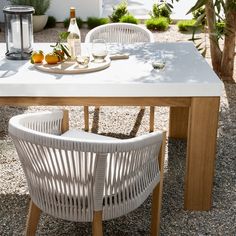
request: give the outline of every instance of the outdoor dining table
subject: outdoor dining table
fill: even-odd
[[[216,151],[216,146],[219,106],[223,85],[206,61],[191,42],[180,42],[178,43],[142,43],[122,45],[118,44],[109,45],[109,51],[123,53],[129,53],[129,59],[113,60],[108,68],[97,72],[69,75],[40,72],[28,61],[13,61],[5,59],[5,44],[0,44],[0,105],[17,105],[21,106],[38,105],[107,106],[170,106],[169,131],[169,137],[187,139],[187,153],[185,173],[184,208],[190,210],[209,210],[212,205],[212,192]],[[151,63],[156,60],[157,50],[162,50],[165,55],[166,64],[163,70],[154,70]],[[51,50],[48,44],[42,44],[36,43],[34,49]]]

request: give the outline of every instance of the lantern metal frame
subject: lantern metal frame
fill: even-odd
[[[4,15],[5,21],[5,30],[6,48],[6,52],[5,54],[7,59],[14,60],[28,60],[31,56],[32,51],[33,35],[33,25],[32,15],[35,11],[33,7],[29,6],[21,5],[20,6],[16,5],[11,5],[3,8]],[[12,47],[10,49],[9,30],[10,28],[13,32],[12,27],[13,26],[8,26],[12,23],[9,21],[9,17],[6,16],[8,15],[14,15],[15,18],[19,17],[20,29],[20,49],[19,49]],[[28,19],[28,28],[29,26],[28,34],[29,46],[26,48],[24,48],[24,44],[23,25],[23,17],[28,15],[32,16],[25,19]],[[11,34],[12,38],[16,37],[12,31]]]

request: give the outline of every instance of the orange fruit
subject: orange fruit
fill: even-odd
[[[31,63],[42,63],[43,59],[44,61],[44,56],[43,51],[39,50],[40,51],[34,51],[31,56]]]
[[[48,64],[57,64],[59,62],[59,58],[57,54],[53,53],[48,53],[47,55],[46,53],[45,60]]]

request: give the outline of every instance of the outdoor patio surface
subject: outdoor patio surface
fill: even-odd
[[[224,92],[221,97],[216,164],[213,194],[213,205],[211,210],[207,212],[193,212],[183,210],[183,194],[186,147],[186,141],[168,139],[166,153],[162,212],[161,217],[161,236],[178,235],[194,236],[217,235],[232,236],[236,235],[236,84],[225,84]],[[25,226],[29,198],[25,178],[12,142],[7,133],[8,122],[11,117],[17,114],[42,110],[53,109],[53,107],[25,107],[1,106],[0,111],[0,236],[23,235]],[[90,126],[93,132],[121,138],[126,138],[147,133],[149,126],[149,107],[142,110],[138,107],[102,107],[95,109],[90,106]],[[150,228],[151,198],[149,197],[141,207],[127,215],[104,223],[104,235],[118,236],[129,235],[149,235]],[[60,236],[91,235],[91,224],[70,222],[57,219],[43,213],[36,235]],[[185,41],[192,35],[179,33],[176,26],[171,26],[167,32],[155,33],[155,41]],[[155,114],[155,129],[168,129],[168,108],[157,108]],[[35,34],[35,42],[55,42],[58,32],[66,29],[60,28],[55,28]],[[67,107],[70,111],[71,127],[83,128],[83,107]],[[0,41],[4,42],[3,32],[0,32]],[[87,31],[82,30],[82,41]],[[204,39],[204,33],[198,34]]]

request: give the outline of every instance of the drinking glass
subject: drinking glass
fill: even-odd
[[[94,39],[92,43],[92,55],[94,59],[94,62],[99,63],[104,62],[107,55],[108,54],[107,47],[105,40],[101,39]]]
[[[152,63],[153,68],[157,70],[163,70],[165,67],[166,63],[165,52],[162,50],[158,50],[156,53],[156,57],[154,61]]]
[[[88,48],[84,46],[83,48],[82,46],[81,53],[80,55],[77,55],[76,60],[80,68],[84,68],[88,67],[88,65],[90,61],[90,54]]]

